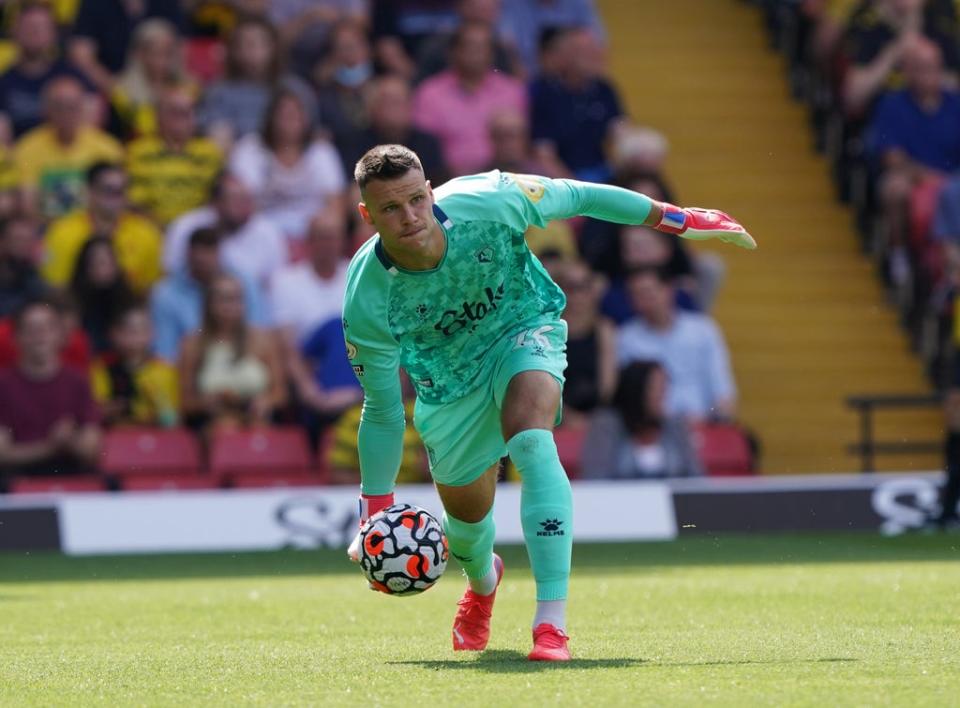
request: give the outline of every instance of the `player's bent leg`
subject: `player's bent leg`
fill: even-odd
[[[436,485],[445,509],[443,524],[451,554],[458,560],[467,576],[469,585],[459,603],[452,631],[453,650],[483,650],[488,643],[492,610],[497,588],[503,574],[503,562],[493,552],[495,529],[492,509],[499,463],[482,474],[480,478],[464,486]]]
[[[552,375],[543,371],[523,371],[514,376],[508,385],[502,408],[502,423],[508,451],[521,476],[521,522],[537,590],[537,611],[534,621],[534,649],[528,657],[533,660],[568,660],[570,656],[566,645],[565,614],[572,550],[572,492],[569,480],[561,464],[552,432],[553,425],[560,402],[560,385]]]

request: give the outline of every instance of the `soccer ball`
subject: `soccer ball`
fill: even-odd
[[[371,517],[361,532],[359,554],[359,563],[372,589],[391,595],[403,596],[418,594],[432,587],[444,572],[449,556],[447,540],[437,519],[424,509],[407,504],[394,504]]]

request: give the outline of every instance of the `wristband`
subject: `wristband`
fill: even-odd
[[[687,215],[684,209],[665,202],[658,203],[663,211],[660,221],[654,226],[656,230],[676,235],[683,233],[687,227]]]

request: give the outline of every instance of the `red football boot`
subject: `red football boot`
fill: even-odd
[[[492,610],[496,594],[496,589],[489,595],[479,595],[473,591],[468,587],[458,604],[459,608],[455,618],[452,631],[453,649],[457,651],[481,651],[486,648],[489,639]],[[503,560],[494,553],[494,564],[497,574],[497,588],[502,580],[504,569]]]
[[[561,630],[551,624],[543,623],[533,629],[533,637],[534,647],[527,657],[532,661],[571,661],[571,656],[567,644],[569,637]]]

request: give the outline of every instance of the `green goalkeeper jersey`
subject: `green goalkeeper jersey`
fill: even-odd
[[[368,240],[351,260],[344,303],[344,330],[348,355],[365,395],[359,442],[363,493],[382,494],[391,491],[401,457],[404,416],[398,370],[402,366],[410,377],[418,398],[427,403],[448,403],[469,394],[489,376],[487,354],[496,344],[546,316],[560,317],[565,304],[564,295],[526,245],[524,235],[529,225],[545,226],[549,221],[583,214],[621,223],[642,223],[649,212],[650,200],[642,195],[613,187],[495,171],[453,179],[435,190],[434,215],[446,237],[446,250],[438,266],[428,271],[405,271],[389,261],[378,235]]]

